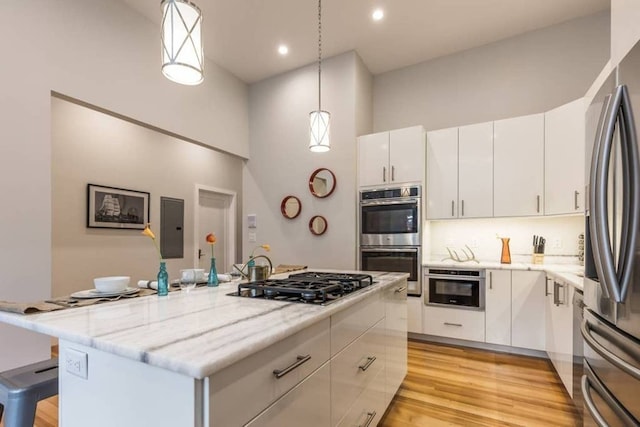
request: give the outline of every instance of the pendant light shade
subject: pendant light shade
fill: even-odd
[[[313,152],[325,152],[330,150],[330,113],[326,111],[313,111],[309,114],[310,122],[310,142],[309,149]]]
[[[322,57],[321,44],[322,40],[321,35],[321,0],[318,3],[318,109],[309,113],[310,123],[310,138],[309,149],[313,152],[326,152],[330,150],[330,113],[321,109],[321,67]]]
[[[200,9],[194,4],[187,0],[162,0],[161,5],[163,13],[162,22],[162,72],[169,79],[180,84],[191,85],[197,85],[203,81],[203,51],[201,33],[202,15]]]

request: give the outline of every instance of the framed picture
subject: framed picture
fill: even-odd
[[[149,221],[149,215],[150,193],[92,184],[88,184],[87,191],[88,195],[87,222],[87,227],[94,228],[137,229],[143,230]]]

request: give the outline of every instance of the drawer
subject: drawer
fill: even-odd
[[[337,355],[331,359],[331,391],[332,425],[336,425],[345,415],[361,393],[371,384],[378,373],[385,374],[385,337],[384,320],[381,320]]]
[[[263,350],[243,359],[208,378],[210,391],[209,398],[210,411],[213,424],[223,426],[242,425],[258,414],[295,386],[329,359],[330,332],[330,319],[327,318]],[[300,356],[309,356],[308,360],[299,364],[278,379],[273,370],[283,370],[296,364]]]
[[[347,413],[337,426],[343,427],[366,426],[376,426],[382,417],[386,409],[385,398],[385,378],[384,371],[380,371],[369,385],[356,400]]]
[[[363,333],[374,325],[384,317],[384,305],[381,293],[377,293],[358,303],[336,314],[331,317],[331,356],[335,355]]]
[[[426,334],[473,341],[484,342],[485,338],[485,315],[484,311],[474,311],[470,310],[425,306],[423,310],[423,333]]]
[[[299,426],[305,423],[300,420],[309,420],[310,425],[321,427],[330,427],[330,364],[327,363],[278,400],[261,414],[246,425],[250,427],[266,426],[277,427]],[[223,427],[227,424],[219,424]],[[214,422],[215,426],[220,425]]]

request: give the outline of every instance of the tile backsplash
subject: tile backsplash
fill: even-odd
[[[424,229],[424,251],[428,254],[430,259],[441,259],[448,256],[447,248],[455,249],[459,254],[466,244],[472,249],[477,259],[481,261],[500,261],[502,244],[497,236],[510,238],[510,250],[513,262],[531,262],[533,234],[546,238],[545,255],[545,264],[552,263],[556,264],[565,263],[578,263],[578,235],[584,232],[584,216],[574,216],[472,219],[439,221],[426,221]]]

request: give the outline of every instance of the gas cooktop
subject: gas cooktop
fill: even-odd
[[[344,296],[373,284],[372,276],[364,274],[333,273],[319,272],[302,272],[304,273],[291,274],[287,279],[275,279],[243,283],[238,285],[238,290],[228,295],[258,299],[264,299],[287,302],[296,302],[317,305],[325,305],[335,301]]]

